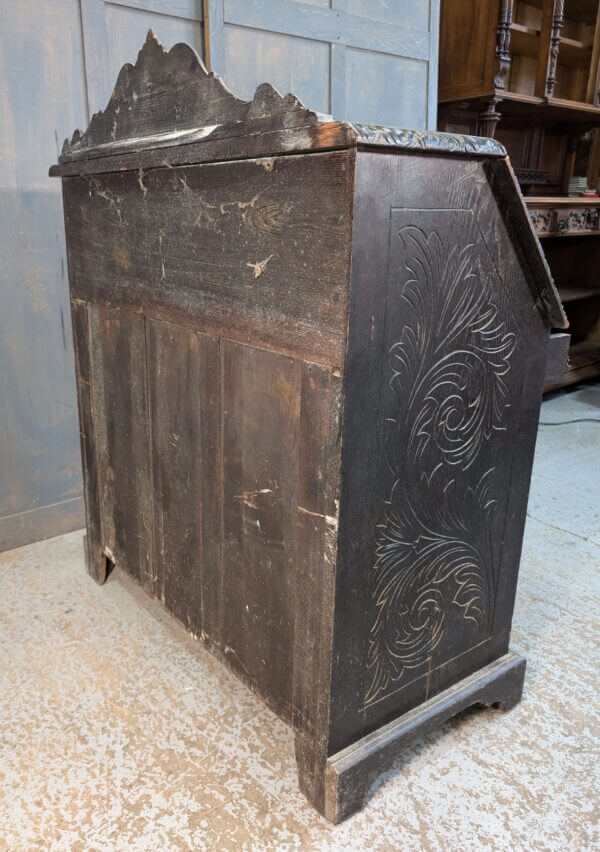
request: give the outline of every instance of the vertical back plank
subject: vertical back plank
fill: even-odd
[[[93,418],[93,407],[91,373],[91,362],[88,307],[85,303],[72,301],[71,308],[80,431],[81,453],[83,472],[86,525],[87,529],[84,550],[88,573],[99,583],[103,583],[106,578],[106,563],[101,551],[101,522],[98,486],[98,470],[96,460]]]
[[[341,377],[325,367],[304,362],[301,366],[301,401],[299,439],[299,481],[298,486],[296,606],[293,695],[296,736],[296,754],[301,785],[313,801],[323,794],[316,788],[322,784],[322,769],[327,753],[327,721],[329,713],[330,651],[332,645],[336,555],[337,551],[339,468],[340,459],[339,424]]]
[[[205,634],[213,641],[218,641],[219,581],[219,468],[219,442],[220,424],[218,339],[170,324],[147,320],[149,410],[152,427],[152,474],[154,498],[153,522],[155,573],[157,578],[155,592],[165,607],[195,635]]]
[[[93,403],[103,537],[102,544],[106,554],[149,590],[153,591],[152,545],[152,492],[146,370],[145,324],[143,317],[90,306],[91,352]]]
[[[295,537],[298,488],[298,429],[300,405],[300,364],[292,358],[222,340],[223,456],[223,540],[222,544],[223,600],[223,651],[226,658],[242,677],[257,687],[276,711],[289,720],[291,713],[293,640],[295,612]]]

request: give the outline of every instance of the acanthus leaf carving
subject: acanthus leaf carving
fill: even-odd
[[[401,299],[407,318],[388,354],[388,392],[393,393],[395,417],[389,421],[386,458],[393,484],[384,504],[383,520],[377,532],[371,587],[374,615],[369,635],[368,664],[371,679],[364,698],[367,706],[386,694],[409,671],[425,664],[443,636],[449,606],[459,609],[478,635],[489,631],[495,593],[496,577],[489,531],[497,502],[494,492],[494,467],[473,473],[471,469],[495,431],[505,429],[508,392],[505,382],[515,344],[514,334],[506,332],[493,299],[492,287],[472,244],[446,248],[435,230],[428,234],[413,225],[401,228],[397,234],[404,247],[406,279],[394,297]]]

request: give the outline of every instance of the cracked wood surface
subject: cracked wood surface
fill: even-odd
[[[266,169],[261,160],[70,178],[64,181],[66,226],[72,298],[118,308],[143,309],[145,314],[208,332],[217,332],[240,342],[251,342],[338,368],[342,362],[345,339],[353,153],[348,152],[280,158]]]

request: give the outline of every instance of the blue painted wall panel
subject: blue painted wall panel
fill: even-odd
[[[402,59],[389,55],[347,48],[345,62],[345,93],[344,118],[370,123],[413,128],[425,128],[427,124],[427,103],[428,63],[421,60]]]
[[[238,95],[250,98],[259,82],[269,81],[282,92],[293,91],[308,107],[352,120],[417,127],[435,127],[439,0],[65,0],[27,0],[4,4],[0,60],[0,306],[0,550],[80,525],[82,517],[80,460],[60,183],[47,177],[48,164],[56,160],[64,137],[87,125],[90,114],[105,107],[122,63],[134,61],[150,26],[167,48],[182,40],[194,46],[203,59],[208,44],[211,64]]]
[[[416,128],[436,128],[439,0],[296,0],[208,0],[212,68],[222,75],[234,92],[248,98],[258,84],[266,79],[283,93],[292,89],[307,107],[331,113],[335,118]]]
[[[63,137],[87,120],[78,0],[32,1],[5,7],[0,58],[0,253],[0,453],[0,549],[21,543],[21,533],[34,517],[43,528],[43,508],[56,503],[63,504],[65,517],[81,518],[81,476],[60,182],[48,179],[48,165],[56,159]]]
[[[229,88],[237,95],[247,99],[251,98],[259,82],[270,81],[280,93],[292,92],[304,103],[319,111],[326,113],[330,112],[330,46],[324,42],[225,24],[224,33],[225,80]]]

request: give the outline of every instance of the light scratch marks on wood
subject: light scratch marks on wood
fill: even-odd
[[[298,506],[298,512],[308,515],[321,518],[325,520],[328,525],[333,527],[337,529],[338,525],[338,520],[337,516],[333,516],[327,515],[320,513],[311,511],[301,506]]]
[[[260,277],[263,273],[266,267],[273,255],[272,254],[264,260],[253,263],[248,261],[247,266],[254,270],[254,278],[256,279]]]
[[[257,201],[265,190],[264,189],[254,195],[249,201],[238,201],[221,203],[220,208],[221,215],[225,215],[228,207],[236,207],[242,211],[242,220],[244,221],[249,210],[254,208]]]
[[[144,183],[143,181],[144,173],[143,169],[141,167],[138,171],[138,183],[143,193],[144,199],[148,192],[148,189]]]
[[[91,198],[92,192],[95,191],[97,195],[107,201],[116,214],[120,225],[122,224],[122,219],[120,207],[121,198],[118,196],[115,197],[111,191],[107,188],[103,188],[102,184],[98,178],[90,177],[88,180],[88,191]]]
[[[240,494],[234,495],[234,499],[242,502],[250,508],[255,509],[259,508],[256,501],[257,496],[261,494],[272,494],[274,493],[273,489],[268,488],[258,489],[258,490],[243,492]]]

